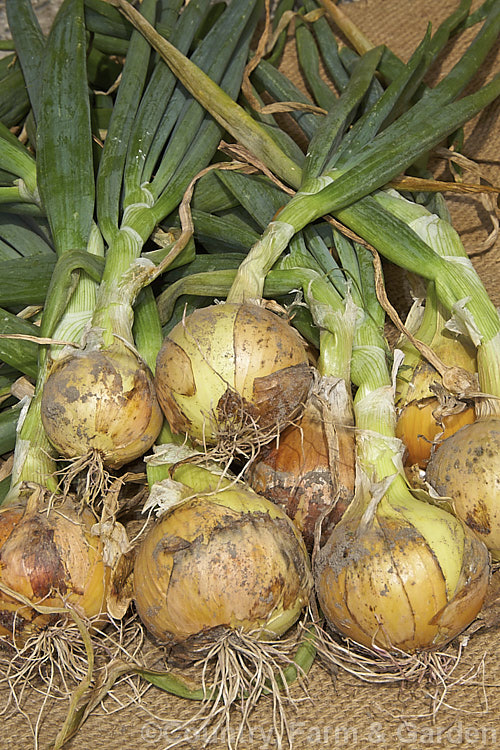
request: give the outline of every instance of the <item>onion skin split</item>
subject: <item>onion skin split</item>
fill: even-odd
[[[438,420],[434,414],[440,405],[437,398],[430,397],[416,401],[409,402],[400,411],[396,426],[396,436],[401,439],[405,446],[405,465],[410,466],[417,465],[424,470],[429,461],[432,452],[438,449],[442,442],[465,425],[471,423],[476,419],[473,406],[466,407],[463,411],[444,415]]]
[[[186,432],[193,441],[214,445],[225,432],[233,435],[246,425],[256,423],[259,429],[281,429],[300,413],[312,380],[312,371],[308,363],[307,351],[298,333],[283,319],[261,306],[250,303],[226,303],[197,310],[174,327],[164,342],[157,358],[155,382],[158,399],[173,431],[177,433]]]
[[[374,516],[365,524],[355,517],[343,518],[335,528],[328,541],[316,556],[314,575],[319,604],[330,626],[339,633],[369,648],[378,647],[410,653],[441,648],[466,628],[480,611],[489,584],[489,559],[486,546],[464,527],[464,545],[458,545],[452,529],[443,517],[444,544],[437,553],[412,523],[404,518],[404,509],[391,508],[383,497]],[[442,555],[461,555],[460,573],[454,589],[450,591],[439,561]],[[439,513],[438,509],[432,508],[431,513]],[[420,511],[425,514],[425,506]]]
[[[405,362],[397,379],[397,415],[396,434],[402,441],[406,447],[405,466],[418,465],[421,469],[425,469],[432,452],[448,437],[465,425],[475,421],[474,405],[453,398],[450,393],[444,386],[442,377],[435,368],[409,345]],[[459,392],[462,381],[456,381],[455,377],[463,376],[467,379],[467,372],[472,377],[477,370],[477,360],[475,350],[467,339],[462,336],[455,337],[445,330],[439,330],[439,335],[435,335],[432,344],[433,351],[449,369],[446,376],[451,379],[446,388],[455,386],[454,394]],[[417,362],[412,364],[416,356]]]

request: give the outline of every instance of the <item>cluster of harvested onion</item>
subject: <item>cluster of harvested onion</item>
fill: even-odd
[[[363,472],[368,478],[368,492],[360,489],[316,558],[317,586],[323,611],[334,628],[366,644],[409,651],[436,648],[446,643],[469,624],[481,607],[488,580],[489,567],[487,550],[468,528],[444,509],[416,499],[408,489],[401,464],[400,445],[395,436],[395,415],[390,376],[385,358],[389,355],[376,332],[360,325],[350,376],[357,389],[356,406],[357,454]],[[438,105],[438,93],[423,97],[412,110],[374,137],[388,115],[383,107],[357,122],[340,150],[331,152],[331,131],[327,140],[323,138],[328,128],[341,128],[367,91],[380,57],[380,50],[371,50],[358,64],[337,108],[333,108],[312,139],[303,165],[299,191],[270,223],[239,267],[227,298],[230,303],[261,298],[266,275],[290,242],[292,235],[328,212],[334,213],[338,219],[386,255],[395,236],[391,259],[406,264],[403,239],[409,239],[407,254],[416,273],[429,262],[427,277],[435,281],[434,272],[445,264],[428,260],[436,255],[428,244],[416,242],[413,230],[404,236],[403,223],[367,194],[384,184],[442,138],[497,93],[498,82],[466,100],[462,110],[450,103],[458,95],[456,71],[440,84],[442,100]],[[423,579],[429,586],[423,599],[411,602],[402,628],[390,614],[396,602],[408,598],[412,583],[424,569]],[[332,603],[321,585],[327,579],[326,591],[333,591],[333,579],[346,573],[360,559],[359,574],[368,576],[368,588],[339,585]],[[356,551],[348,567],[342,560],[348,557],[348,547],[339,543],[343,559],[337,558],[335,539],[344,532],[352,517],[356,531]],[[380,99],[386,102],[403,90],[417,69],[422,47],[407,68],[396,72],[402,79]],[[197,88],[215,96],[211,110],[217,117],[227,113],[227,103],[220,103],[209,81],[199,77],[191,88],[195,96],[204,96]],[[174,70],[182,72],[182,61],[175,50],[150,33],[149,37]],[[367,541],[366,528],[393,526],[394,542],[383,555],[377,545],[384,544],[384,533]],[[254,148],[258,126],[234,128],[234,135]],[[447,278],[448,294],[442,299],[443,283],[436,290],[446,310],[458,289],[457,277]],[[483,54],[486,35],[491,44],[498,18],[493,14],[488,31],[473,42],[474,51]],[[430,127],[409,137],[407,124],[424,116]],[[348,617],[354,601],[369,612],[365,620]],[[181,377],[180,384],[189,386],[188,397],[198,388],[188,370],[188,378]],[[287,165],[282,163],[275,168],[281,176],[297,184],[296,176],[286,172]],[[202,421],[206,425],[216,404],[204,403]],[[462,66],[461,87],[471,73],[470,58]],[[402,558],[396,561],[391,551],[398,539]],[[189,337],[190,317],[182,324]],[[392,158],[384,159],[389,141]],[[192,417],[180,421],[186,430]],[[207,357],[208,368],[214,367],[211,357]],[[132,10],[127,10],[128,17],[134,20]],[[327,554],[333,550],[330,566]]]
[[[79,509],[70,495],[47,502],[41,490],[30,495],[25,506],[13,503],[22,482],[40,482],[40,463],[24,460],[43,451],[75,461],[78,471],[86,461],[115,470],[145,456],[155,441],[180,439],[198,446],[200,453],[160,450],[147,460],[152,506],[159,517],[136,545],[132,596],[139,618],[155,640],[167,647],[169,663],[202,660],[204,679],[215,659],[215,684],[204,681],[202,698],[214,701],[213,717],[242,699],[244,721],[252,701],[267,691],[275,695],[287,680],[284,664],[306,669],[312,657],[276,659],[275,643],[295,625],[315,593],[329,630],[374,651],[412,654],[440,649],[468,627],[481,608],[489,580],[490,556],[500,557],[499,515],[493,454],[499,441],[497,354],[500,320],[468,265],[463,284],[450,248],[456,240],[448,223],[392,193],[373,193],[498,95],[498,83],[454,106],[456,73],[442,86],[443,105],[431,93],[391,125],[389,115],[407,87],[415,90],[428,39],[406,67],[395,64],[395,82],[350,128],[355,113],[366,105],[383,52],[373,48],[353,65],[338,103],[312,132],[308,153],[300,167],[254,122],[247,124],[259,157],[298,192],[269,224],[237,270],[225,302],[198,309],[161,336],[152,291],[141,293],[185,247],[184,233],[158,265],[140,253],[158,223],[176,209],[186,184],[213,156],[221,132],[195,101],[178,107],[186,94],[159,60],[148,82],[152,51],[135,31],[120,86],[134,88],[137,117],[129,116],[129,102],[118,96],[98,169],[96,213],[100,229],[90,223],[94,210],[90,128],[86,130],[85,177],[93,197],[85,203],[86,233],[77,246],[107,252],[98,269],[99,288],[85,263],[77,268],[94,295],[91,318],[78,351],[51,349],[41,369],[35,398],[16,450],[15,493],[0,514],[0,635],[21,642],[64,612],[101,624],[107,617],[111,571],[103,536],[96,535],[96,516],[86,503],[97,498],[104,484],[85,490]],[[317,252],[323,237],[314,222],[329,211],[386,256],[415,272],[425,268],[428,298],[417,334],[446,366],[459,347],[462,368],[480,376],[477,387],[445,393],[449,379],[435,387],[436,370],[421,362],[413,369],[414,348],[404,345],[406,360],[398,375],[400,416],[397,422],[388,348],[381,332],[385,316],[376,298],[370,253],[333,231],[341,289],[331,283],[331,264],[322,265],[294,240],[303,229]],[[259,3],[232,3],[225,22],[235,47],[213,67],[208,63],[217,41],[196,57],[235,97]],[[299,285],[317,334],[319,355],[315,371],[304,341],[288,320],[262,301],[266,277],[292,272],[290,291]],[[235,103],[161,37],[158,48],[189,91],[212,98],[216,115],[243,144],[248,134],[220,112]],[[399,436],[405,444],[408,464],[427,468],[426,479],[438,493],[451,499],[448,505],[408,486]],[[207,466],[203,448],[213,456],[252,460],[247,476],[253,490],[225,468]],[[78,22],[80,65],[85,46],[83,4],[67,1],[58,34]],[[155,1],[144,0],[141,15],[122,0],[113,1],[154,42],[144,18],[154,17]],[[158,102],[153,90],[158,84],[179,117],[166,150],[165,102]],[[177,29],[186,49],[194,42],[189,17],[203,8],[187,3]],[[53,233],[60,234],[64,195],[54,209],[45,184],[45,199]],[[471,506],[465,470],[489,489]],[[407,138],[401,136],[419,118],[436,126]],[[154,308],[151,334],[136,324],[149,304]],[[462,334],[452,338],[443,330],[451,313]],[[65,317],[46,332],[64,339]],[[39,417],[43,426],[39,443],[34,439]],[[492,10],[489,29],[500,24]],[[194,78],[184,82],[183,65]],[[485,44],[484,34],[471,51]]]

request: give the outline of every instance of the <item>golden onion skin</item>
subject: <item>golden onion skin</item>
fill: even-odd
[[[442,443],[439,450],[432,457],[427,467],[426,478],[439,495],[452,498],[454,511],[474,532],[483,541],[490,551],[493,560],[500,561],[500,417],[486,417],[464,427]]]
[[[439,560],[442,550],[438,556],[415,526],[396,513],[377,513],[368,525],[361,525],[358,519],[341,520],[316,558],[314,574],[317,595],[321,609],[331,627],[346,637],[369,648],[378,647],[389,650],[400,650],[410,653],[442,647],[467,627],[480,611],[489,584],[489,569],[487,548],[470,533],[465,533],[463,550],[449,548],[444,554],[462,554],[460,575],[456,587],[450,593]]]
[[[398,416],[396,427],[396,436],[405,444],[405,465],[410,466],[417,465],[424,470],[427,465],[432,451],[437,450],[444,440],[451,436],[465,425],[472,423],[475,419],[475,412],[473,406],[466,407],[463,411],[449,414],[441,417],[441,424],[436,418],[435,413],[439,406],[438,398],[426,398],[419,401],[408,402],[401,410]]]
[[[134,599],[139,614],[146,627],[159,642],[180,645],[220,627],[253,631],[263,628],[263,635],[280,636],[293,625],[308,602],[312,581],[308,557],[300,536],[289,519],[269,502],[257,496],[252,510],[237,503],[219,504],[216,498],[199,496],[182,503],[166,512],[144,539],[138,550],[134,570]]]
[[[34,603],[53,608],[72,606],[81,617],[91,619],[104,619],[106,610],[106,600],[110,576],[110,571],[103,561],[103,547],[100,539],[91,533],[91,528],[96,521],[94,514],[86,507],[80,515],[69,500],[60,507],[50,509],[27,509],[17,506],[11,506],[0,509],[0,582],[6,587]],[[11,639],[14,634],[18,643],[48,625],[58,615],[42,614],[1,590],[0,595],[0,635]]]
[[[454,408],[445,408],[436,395],[436,387],[443,395],[447,393],[442,385],[442,377],[430,363],[418,355],[418,362],[410,376],[404,365],[400,370],[400,374],[396,380],[398,414],[396,428],[396,433],[406,447],[405,460],[406,466],[418,466],[424,470],[432,452],[445,439],[465,425],[475,421],[475,411],[473,405],[467,405],[457,402]],[[463,336],[456,337],[448,332],[443,331],[437,343],[432,344],[433,351],[443,363],[460,372],[474,374],[477,370],[476,352],[471,342]],[[410,350],[414,354],[413,346]]]
[[[249,303],[225,303],[196,310],[187,318],[176,325],[165,340],[157,357],[155,383],[159,402],[174,432],[187,432],[191,439],[204,443],[216,444],[221,433],[227,430],[234,432],[246,421],[257,421],[260,428],[283,427],[295,416],[301,408],[312,381],[312,372],[309,366],[307,353],[299,334],[286,321],[263,307]]]
[[[57,361],[53,366],[43,389],[41,408],[42,422],[49,439],[65,458],[75,458],[88,455],[92,450],[99,453],[105,466],[112,468],[118,468],[129,462],[141,457],[153,444],[163,424],[163,416],[156,397],[152,375],[145,364],[130,354],[97,350],[78,351]]]

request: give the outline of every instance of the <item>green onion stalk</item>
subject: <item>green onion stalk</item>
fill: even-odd
[[[447,437],[475,419],[474,400],[469,393],[478,392],[476,350],[469,336],[450,322],[450,313],[439,301],[433,281],[423,284],[421,280],[415,279],[421,293],[414,292],[416,299],[405,322],[405,328],[410,331],[409,338],[403,334],[396,347],[405,354],[396,381],[397,393],[396,402],[398,410],[397,433],[406,446],[405,465],[425,469],[431,455]],[[379,202],[413,227],[434,250],[444,257],[465,257],[465,251],[455,231],[446,232],[437,230],[443,219],[450,227],[450,218],[442,194],[433,195],[432,202],[438,214],[431,215],[428,208],[403,197],[393,189],[374,194]],[[422,224],[428,231],[418,230]]]
[[[354,401],[358,471],[355,497],[316,557],[314,575],[319,604],[328,624],[334,632],[378,653],[409,654],[435,650],[442,647],[468,626],[480,611],[488,585],[489,557],[486,547],[464,523],[445,509],[415,496],[408,486],[403,467],[401,442],[395,436],[396,417],[393,376],[389,363],[389,351],[381,330],[374,322],[367,305],[358,321],[351,358],[351,378],[356,390]],[[356,253],[365,274],[370,271],[371,253],[357,244]]]
[[[163,424],[163,416],[158,404],[150,368],[137,353],[133,336],[134,304],[141,290],[155,279],[184,249],[191,233],[183,232],[174,246],[158,266],[140,253],[156,226],[178,206],[189,183],[212,157],[220,140],[220,127],[176,83],[175,78],[161,61],[157,62],[150,79],[146,77],[152,53],[147,41],[135,31],[130,42],[117,99],[100,162],[97,184],[98,223],[107,242],[106,261],[91,324],[82,350],[58,363],[47,380],[42,403],[43,420],[46,431],[63,455],[73,459],[86,455],[92,465],[117,468],[142,456],[153,444]],[[256,3],[233,3],[208,33],[192,55],[234,96],[238,92],[249,43],[256,21]],[[206,10],[207,2],[191,2],[182,14],[173,14],[171,33],[187,50]],[[152,21],[157,3],[149,0],[140,8]],[[176,0],[169,5],[179,10],[180,3]],[[89,389],[94,393],[90,401],[86,395]],[[226,40],[221,46],[219,34]]]

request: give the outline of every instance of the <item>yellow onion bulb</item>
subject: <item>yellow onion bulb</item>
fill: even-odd
[[[490,551],[493,560],[500,561],[500,418],[492,416],[479,419],[470,425],[465,426],[441,444],[440,448],[431,458],[427,467],[426,478],[439,495],[452,498],[453,509],[457,516],[462,519],[485,544]]]
[[[91,532],[96,519],[90,508],[84,508],[81,514],[76,511],[72,503],[68,500],[62,505],[51,509],[10,506],[0,509],[0,581],[3,586],[37,605],[51,608],[72,607],[80,617],[94,621],[104,621],[110,573],[103,560],[103,542]],[[3,590],[0,593],[0,635],[21,642],[56,619],[59,615],[42,613]]]
[[[246,425],[255,424],[264,429],[275,428],[282,429],[300,410],[307,394],[312,378],[307,352],[299,334],[287,321],[261,306],[249,303],[224,303],[197,310],[175,326],[165,340],[157,357],[155,383],[159,402],[174,432],[187,433],[191,439],[202,443],[216,444],[224,433],[235,434]]]
[[[194,640],[209,637],[223,627],[261,634],[262,638],[279,637],[293,625],[308,602],[312,586],[312,577],[307,553],[300,535],[286,515],[267,500],[250,491],[225,490],[213,496],[198,495],[173,507],[162,516],[139,545],[134,568],[134,599],[139,616],[148,630],[159,641],[184,650]]]
[[[345,514],[316,558],[314,574],[316,589],[321,610],[333,630],[365,647],[412,653],[440,648],[469,626],[481,609],[489,582],[489,559],[487,549],[461,521],[443,509],[418,501],[408,503],[406,497],[400,507],[382,498],[374,515],[368,519]]]
[[[465,425],[472,423],[475,419],[475,411],[473,406],[467,406],[462,410],[443,415],[438,417],[439,401],[434,396],[417,401],[413,401],[405,405],[399,413],[396,426],[396,435],[403,443],[405,447],[405,465],[410,466],[417,465],[424,470],[430,458],[431,452],[437,450],[443,441]]]
[[[326,542],[334,525],[338,522],[353,497],[355,478],[355,440],[353,427],[343,419],[337,421],[328,394],[327,378],[323,378],[320,385],[314,389],[307,400],[302,415],[284,430],[277,439],[262,448],[257,458],[250,466],[246,480],[256,492],[263,495],[284,510],[301,532],[308,551],[313,551],[317,524],[321,520],[320,546]]]
[[[156,397],[152,375],[148,367],[131,353],[90,349],[75,352],[55,362],[44,386],[41,407],[42,423],[49,439],[64,457],[71,459],[98,452],[104,465],[110,468],[118,468],[142,456],[152,446],[163,424],[163,416]]]
[[[420,358],[409,377],[406,367],[403,366],[397,379],[397,414],[396,433],[405,446],[405,465],[409,467],[417,465],[423,470],[426,466],[432,451],[436,450],[442,441],[465,425],[475,421],[475,412],[473,404],[447,398],[450,394],[444,388],[441,377],[434,367],[425,359]],[[451,381],[468,373],[473,376],[477,369],[477,360],[475,350],[471,343],[462,336],[453,337],[445,332],[439,341],[432,346],[434,352],[444,364],[453,369],[455,377],[451,371],[447,374]]]

